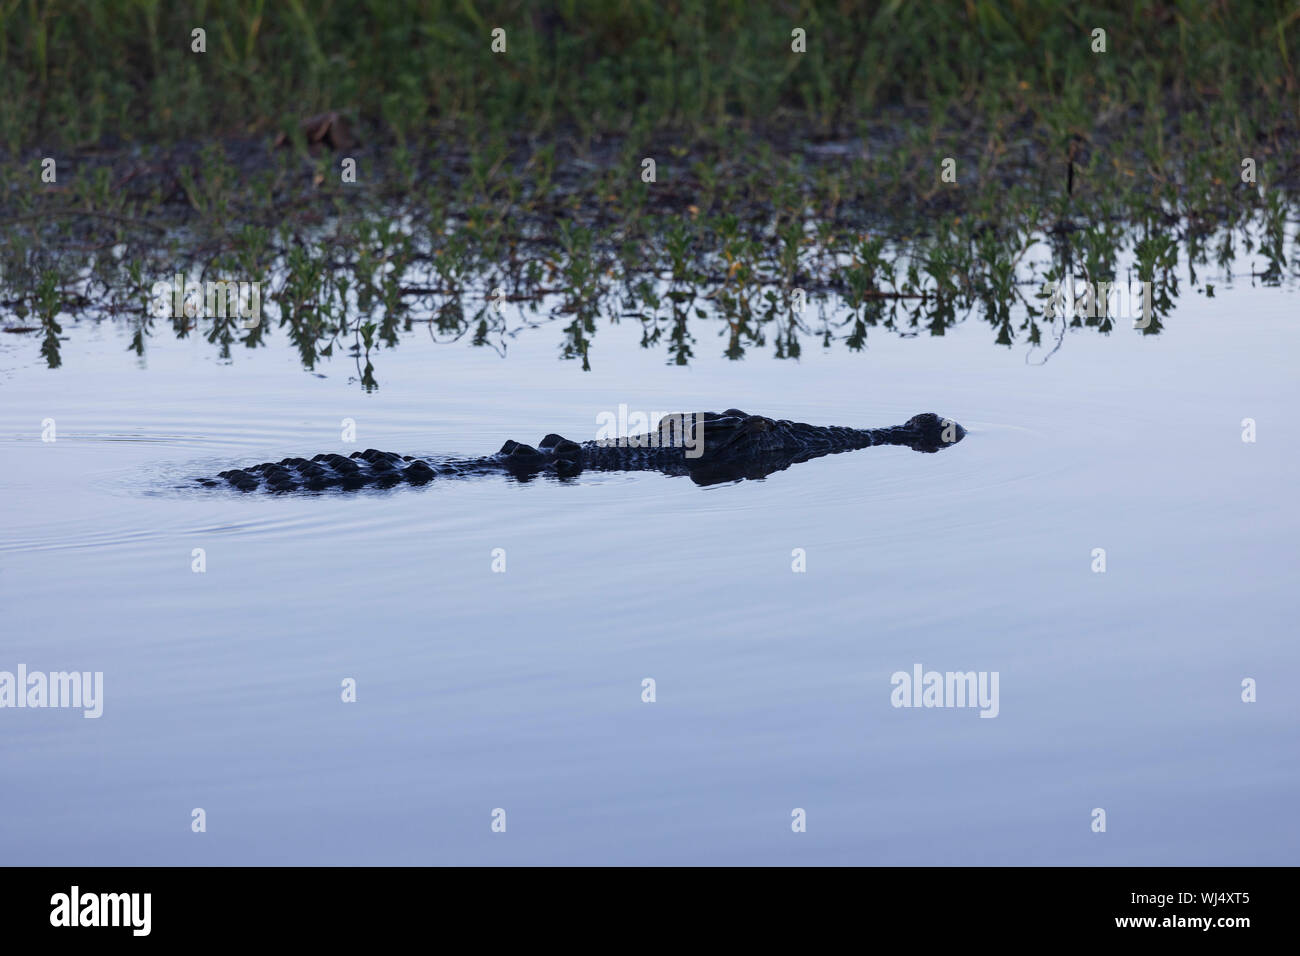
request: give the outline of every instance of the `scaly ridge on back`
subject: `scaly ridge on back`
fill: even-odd
[[[585,471],[656,471],[669,475],[687,475],[701,485],[761,477],[813,458],[883,444],[906,446],[920,452],[935,452],[961,441],[967,432],[959,424],[929,412],[915,416],[903,425],[877,429],[815,425],[754,415],[733,408],[721,413],[707,412],[665,415],[655,431],[620,439],[579,443],[550,432],[535,446],[508,440],[497,453],[476,458],[418,457],[370,449],[345,456],[334,453],[318,454],[311,459],[293,458],[220,472],[216,478],[197,479],[205,487],[225,484],[244,492],[263,490],[279,493],[393,487],[400,484],[423,485],[438,477],[507,473],[523,479],[544,473],[567,478]]]

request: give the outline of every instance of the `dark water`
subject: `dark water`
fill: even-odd
[[[0,335],[0,434],[3,440],[0,669],[103,671],[103,717],[74,710],[0,709],[0,856],[12,863],[471,863],[1296,864],[1300,851],[1295,612],[1300,470],[1295,292],[1241,281],[1211,297],[1184,295],[1159,334],[1072,332],[1047,364],[1031,364],[972,323],[933,339],[872,333],[865,353],[807,343],[799,362],[723,358],[726,336],[702,324],[692,364],[673,367],[629,325],[601,329],[601,358],[590,373],[556,359],[563,330],[547,325],[516,337],[506,357],[413,334],[383,353],[383,388],[362,391],[352,359],[338,355],[308,375],[282,336],[224,363],[202,339],[152,338],[138,360],[123,323],[66,320],[62,368],[47,370],[33,338]],[[181,478],[279,457],[374,447],[408,453],[476,454],[555,431],[578,440],[595,437],[596,416],[625,405],[644,412],[732,408],[819,423],[883,427],[931,410],[963,423],[968,439],[939,455],[890,446],[810,461],[764,479],[706,488],[656,474],[584,474],[574,481],[448,480],[420,488],[307,498],[176,492]],[[999,710],[892,707],[891,674],[924,670],[998,672]],[[791,832],[793,809],[807,811],[807,833]],[[356,420],[356,445],[340,440],[344,418]],[[206,811],[207,832],[191,832],[192,809]],[[1257,681],[1258,702],[1241,701],[1244,679]],[[1106,833],[1092,832],[1093,808],[1107,811]],[[506,810],[506,833],[491,832],[493,809]],[[340,701],[344,679],[356,680],[357,702]],[[1242,442],[1244,418],[1256,421],[1257,441]],[[1094,573],[1094,548],[1106,549],[1106,573]],[[656,702],[642,702],[643,679],[655,680]],[[40,440],[45,419],[55,419],[57,441]],[[191,570],[195,548],[205,549],[206,572]]]

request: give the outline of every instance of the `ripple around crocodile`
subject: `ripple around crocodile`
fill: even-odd
[[[436,478],[504,474],[526,479],[539,475],[573,477],[584,471],[655,471],[668,475],[686,475],[699,485],[760,478],[812,458],[880,445],[903,445],[922,452],[936,452],[962,440],[966,433],[961,425],[930,412],[916,415],[903,425],[874,429],[814,425],[774,419],[730,409],[722,413],[706,412],[665,415],[654,432],[619,439],[578,443],[550,433],[535,447],[508,440],[496,454],[479,457],[408,456],[371,449],[346,456],[322,453],[311,459],[291,458],[222,472],[215,478],[195,479],[204,486],[230,486],[245,492],[260,490],[281,493],[335,489],[387,488],[400,484],[422,485]]]

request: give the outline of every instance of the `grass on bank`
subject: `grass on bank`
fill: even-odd
[[[647,344],[665,343],[673,361],[688,361],[697,345],[692,320],[722,316],[727,355],[770,344],[781,357],[798,355],[800,334],[862,347],[871,326],[939,334],[973,310],[990,323],[1000,344],[1043,341],[1042,314],[1022,288],[1025,250],[1045,237],[1057,248],[1057,272],[1080,267],[1094,280],[1113,281],[1120,248],[1134,250],[1144,279],[1159,278],[1165,311],[1178,285],[1170,250],[1184,245],[1192,262],[1231,262],[1239,235],[1267,254],[1266,280],[1282,278],[1297,165],[1297,9],[1294,4],[801,3],[593,2],[548,5],[420,2],[49,3],[0,1],[0,309],[40,320],[48,360],[56,362],[60,315],[129,314],[139,351],[159,321],[142,313],[150,284],[181,269],[200,275],[276,276],[270,321],[251,333],[218,321],[204,332],[227,354],[236,341],[255,348],[278,326],[288,330],[307,366],[338,349],[395,345],[400,329],[427,322],[437,335],[488,344],[501,328],[485,297],[499,287],[513,304],[560,298],[548,311],[567,323],[564,355],[588,361],[600,320],[643,322]],[[306,115],[336,110],[355,134],[346,151],[310,147],[299,124]],[[838,318],[813,330],[789,308],[794,289],[847,306]],[[358,160],[358,183],[340,181],[342,156]],[[40,182],[42,157],[57,159],[58,181]],[[191,29],[206,29],[207,53],[191,53]],[[806,29],[807,53],[791,52],[792,29]],[[492,53],[492,29],[506,29],[506,53]],[[656,182],[641,181],[643,159],[656,159]],[[940,177],[943,159],[955,159],[956,182]],[[183,317],[168,321],[181,336],[197,332]],[[1255,163],[1255,183],[1242,182],[1242,159]],[[1094,52],[1097,28],[1106,30],[1106,53]],[[1107,319],[1078,320],[1109,332]]]

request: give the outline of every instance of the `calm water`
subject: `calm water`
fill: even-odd
[[[45,369],[34,336],[0,336],[2,669],[103,671],[103,717],[90,721],[74,710],[0,709],[0,858],[15,864],[387,863],[1294,864],[1300,861],[1296,599],[1299,441],[1295,292],[1238,285],[1214,298],[1185,294],[1160,335],[1073,333],[1046,365],[1026,364],[1024,348],[995,348],[989,327],[969,322],[943,338],[901,338],[875,330],[864,354],[807,343],[798,364],[758,353],[727,362],[716,327],[701,323],[693,365],[674,368],[629,325],[604,328],[594,371],[558,360],[559,322],[518,335],[506,356],[414,335],[383,356],[381,389],[364,393],[350,357],[304,373],[283,334],[225,364],[202,339],[153,338],[138,361],[123,323],[66,322],[62,369]],[[478,453],[554,431],[579,440],[594,437],[597,415],[623,404],[642,412],[736,408],[819,423],[888,426],[930,409],[966,425],[967,441],[937,456],[889,447],[818,459],[759,480],[706,488],[656,474],[584,475],[574,482],[440,481],[423,488],[308,498],[176,492],[181,478],[279,457],[372,447],[409,453]],[[999,673],[1000,713],[891,706],[892,673],[924,669]],[[1257,680],[1258,702],[1242,703],[1242,679]],[[342,419],[356,420],[357,444],[341,442]],[[792,809],[807,811],[807,833],[791,832]],[[1242,419],[1257,421],[1258,441],[1242,442]],[[207,832],[191,832],[192,809],[206,811]],[[1092,832],[1093,808],[1106,809],[1107,832]],[[356,680],[357,702],[341,702],[343,679]],[[506,810],[507,832],[491,832],[493,809]],[[1106,573],[1093,573],[1093,549],[1106,549]],[[205,549],[206,573],[191,571],[193,549]],[[55,419],[58,441],[41,442],[45,418]],[[807,572],[792,572],[793,550],[804,548]],[[656,681],[656,702],[642,702],[643,679]],[[505,549],[506,573],[493,572],[493,549]]]

